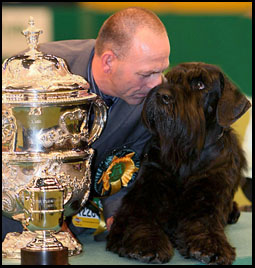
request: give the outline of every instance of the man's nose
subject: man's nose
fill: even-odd
[[[149,81],[148,80],[147,87],[151,89],[155,87],[160,84],[161,84],[162,80],[162,74],[160,73],[155,76]]]

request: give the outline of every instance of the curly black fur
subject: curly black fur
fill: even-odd
[[[188,258],[194,258],[208,264],[231,264],[235,259],[235,250],[229,243],[224,233],[224,226],[228,223],[236,223],[240,214],[237,205],[233,199],[246,165],[245,157],[237,138],[230,125],[243,115],[251,105],[246,98],[222,72],[217,66],[194,62],[180,64],[172,69],[166,76],[168,82],[154,88],[149,94],[144,105],[143,114],[144,123],[151,132],[153,136],[146,148],[145,156],[136,181],[124,199],[121,207],[116,215],[107,240],[107,249],[120,255],[146,262],[155,263],[164,263],[169,261],[173,254],[173,247],[177,248],[182,255]]]

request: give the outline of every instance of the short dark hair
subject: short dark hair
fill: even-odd
[[[163,24],[156,14],[149,10],[143,8],[137,7],[131,7],[119,11],[109,17],[104,23],[99,31],[98,36],[96,40],[95,51],[97,55],[101,56],[103,52],[107,49],[111,49],[118,57],[124,56],[127,52],[131,45],[132,38],[138,29],[146,27],[152,31],[156,33],[162,33],[166,32],[165,26]]]

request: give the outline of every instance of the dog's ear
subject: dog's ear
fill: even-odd
[[[249,101],[238,89],[225,75],[221,74],[221,88],[222,86],[221,96],[218,103],[216,117],[217,115],[217,120],[218,124],[224,127],[230,126],[233,123],[238,119],[251,107],[251,103]]]

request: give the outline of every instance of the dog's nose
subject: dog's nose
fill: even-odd
[[[172,102],[172,96],[170,92],[168,92],[170,91],[164,88],[160,88],[157,92],[157,97],[165,104],[170,104],[168,103]]]

